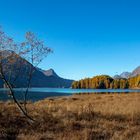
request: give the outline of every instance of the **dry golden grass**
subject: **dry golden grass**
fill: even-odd
[[[4,103],[0,102],[0,139],[8,139],[29,140],[27,139],[34,140],[140,140],[140,94],[136,93],[132,93],[128,94],[90,94],[74,95],[70,97],[52,98],[41,101],[34,103],[28,103],[28,109],[30,114],[36,121],[30,125],[27,120],[27,119],[22,116],[21,115],[13,103],[8,102]]]

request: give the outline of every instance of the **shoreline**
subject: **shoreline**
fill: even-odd
[[[140,92],[120,92],[114,91],[116,92],[87,92],[83,93],[85,92],[80,93],[82,92],[67,95],[57,96],[58,95],[54,96],[51,96],[43,98],[39,100],[35,99],[37,100],[33,99],[34,100],[30,99],[26,101],[28,102],[35,103],[36,102],[48,99],[48,100],[52,100],[64,98],[70,98],[76,95],[80,95],[78,96],[82,95],[80,96],[85,95],[110,95],[121,94],[119,95],[126,94],[140,94]],[[10,99],[0,100],[0,102],[10,102],[8,101],[12,102],[13,101],[12,98]],[[18,101],[22,103],[24,101],[20,100]],[[39,94],[38,92],[37,94]]]

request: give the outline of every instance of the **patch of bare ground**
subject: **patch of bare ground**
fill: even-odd
[[[0,139],[5,140],[9,139],[26,140],[30,139],[31,140],[139,140],[140,138],[140,94],[136,93],[129,94],[90,94],[74,95],[68,98],[64,97],[52,99],[47,99],[34,103],[28,103],[28,110],[30,115],[35,119],[35,123],[29,123],[26,118],[21,115],[16,107],[13,103],[9,102],[3,103],[5,102],[0,102]]]

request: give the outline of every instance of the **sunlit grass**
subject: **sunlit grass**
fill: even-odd
[[[32,124],[28,124],[26,118],[22,117],[18,110],[13,103],[8,102],[6,103],[0,103],[0,130],[2,133],[1,137],[6,139],[8,137],[13,137],[24,140],[28,139],[33,140],[46,139],[69,140],[98,140],[102,139],[109,140],[139,140],[140,136],[140,93],[132,93],[128,94],[90,94],[74,95],[70,97],[64,97],[53,99],[47,99],[34,103],[28,103],[28,110],[30,114],[36,121]]]

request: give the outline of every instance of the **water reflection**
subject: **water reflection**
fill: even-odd
[[[75,93],[75,95],[84,95],[97,94],[129,94],[130,93],[131,95],[131,92],[87,92],[85,93]],[[138,92],[134,92],[132,93],[136,93]]]
[[[65,96],[69,96],[73,94],[69,93],[71,94],[65,93],[60,93],[54,92],[50,93],[46,92],[47,93],[43,92],[37,92],[39,93],[35,92],[29,92],[27,95],[27,100],[29,101],[33,101],[33,102],[37,101],[42,100],[49,97],[54,97]],[[3,101],[12,100],[12,96],[9,95],[7,91],[1,91],[0,94],[0,100]],[[17,99],[22,101],[23,99],[24,101],[24,93],[20,92],[15,92],[15,96]]]
[[[129,90],[131,89],[123,90],[119,90],[121,89],[116,90],[106,89],[107,90],[93,89],[70,89],[54,88],[31,88],[29,91],[29,92],[27,96],[27,100],[29,101],[33,101],[33,102],[35,101],[42,100],[49,97],[54,97],[65,96],[69,96],[73,94],[81,95],[86,94],[115,94],[113,93],[119,94],[123,94],[134,93],[139,92],[140,94],[140,90]],[[11,95],[10,97],[8,89],[0,89],[0,99],[1,101],[12,100]],[[18,100],[22,100],[24,99],[24,95],[25,89],[15,89],[15,95]]]

